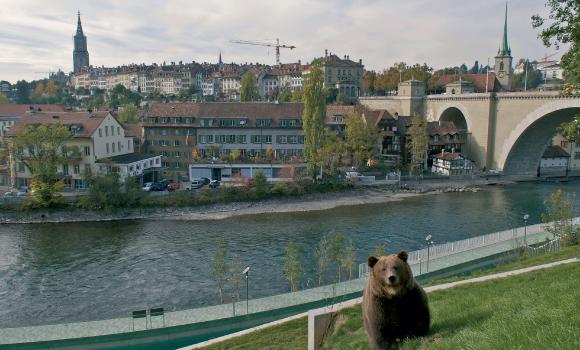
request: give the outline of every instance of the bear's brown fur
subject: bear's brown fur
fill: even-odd
[[[370,268],[368,284],[364,291],[362,309],[365,329],[368,335],[372,349],[390,349],[393,343],[408,337],[424,336],[429,332],[430,318],[427,295],[415,280],[410,267],[407,262],[407,253],[403,251],[399,253],[378,258],[371,256],[367,259]]]

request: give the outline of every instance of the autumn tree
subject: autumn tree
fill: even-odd
[[[70,131],[64,126],[52,124],[46,124],[42,125],[29,125],[16,131],[16,135],[9,140],[9,152],[16,160],[24,165],[32,175],[31,188],[34,190],[32,196],[29,198],[33,207],[50,207],[60,205],[61,196],[58,192],[62,189],[62,184],[58,178],[58,166],[66,162],[69,155],[79,151],[71,147],[67,147],[65,144],[71,137]]]
[[[294,102],[302,102],[303,96],[303,92],[300,90],[296,90],[292,92],[291,100],[289,101]]]
[[[427,127],[427,121],[423,120],[417,113],[411,120],[411,125],[408,130],[409,139],[408,144],[411,154],[411,166],[415,173],[420,173],[422,169],[427,169],[427,157],[429,137]]]
[[[240,96],[241,101],[246,102],[251,101],[255,101],[259,100],[259,94],[256,77],[254,73],[250,69],[243,74],[241,79]]]
[[[362,90],[365,95],[374,95],[376,91],[377,75],[378,74],[374,71],[366,71],[363,76]]]
[[[285,256],[283,262],[283,267],[284,275],[290,284],[292,293],[293,292],[298,290],[298,279],[303,273],[303,269],[302,254],[298,246],[294,242],[290,242],[286,247],[285,252]]]
[[[547,0],[546,5],[550,12],[548,18],[544,18],[539,15],[532,16],[532,26],[542,30],[538,36],[546,47],[554,45],[558,50],[562,44],[569,44],[569,50],[562,56],[561,61],[562,66],[565,70],[566,79],[572,82],[580,83],[580,2],[577,0]]]
[[[47,96],[50,97],[55,97],[57,93],[57,90],[54,81],[50,80],[46,83],[46,85],[44,91]]]
[[[346,150],[346,145],[342,138],[335,132],[327,129],[321,146],[318,150],[318,157],[324,173],[323,175],[332,177],[336,174],[342,157]]]
[[[33,96],[33,100],[37,101],[38,103],[42,99],[45,92],[44,85],[41,81],[37,81],[34,89]]]
[[[357,111],[346,120],[346,144],[352,158],[354,167],[359,167],[366,164],[367,160],[375,154],[378,148],[378,139],[379,135],[377,129],[372,125],[368,125],[364,117],[359,108],[357,108]]]
[[[315,61],[310,67],[310,72],[305,76],[305,81],[303,97],[304,102],[303,115],[304,145],[304,152],[307,164],[307,171],[308,175],[315,179],[318,162],[318,152],[323,140],[324,124],[326,113],[324,82],[324,75],[320,61]]]

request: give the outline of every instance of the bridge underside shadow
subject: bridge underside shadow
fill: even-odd
[[[541,158],[546,148],[550,143],[552,137],[556,134],[557,130],[561,123],[572,121],[575,115],[580,115],[580,108],[569,108],[556,111],[545,115],[530,125],[518,139],[510,151],[503,169],[503,173],[507,175],[518,175],[535,176],[538,174],[538,170]]]

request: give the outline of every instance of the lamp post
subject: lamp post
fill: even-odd
[[[249,266],[245,268],[242,273],[243,274],[245,275],[246,283],[246,314],[249,314],[249,272],[250,268]]]
[[[427,254],[428,252],[427,261],[426,271],[428,274],[429,270],[430,254],[430,245],[434,244],[433,243],[432,239],[431,241],[432,236],[430,234],[428,235],[427,235],[425,239],[427,244]]]
[[[524,224],[524,243],[526,246],[527,248],[527,226],[529,218],[529,216],[530,215],[526,214],[523,216]]]

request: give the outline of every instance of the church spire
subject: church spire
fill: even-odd
[[[221,52],[221,49],[219,52],[219,58],[218,62],[219,66],[222,66],[223,64]]]
[[[507,33],[507,2],[506,0],[505,16],[504,23],[504,27],[502,41],[501,45],[498,51],[498,56],[511,56],[511,50],[509,47]]]
[[[82,36],[83,34],[83,32],[81,22],[80,16],[80,12],[79,10],[77,14],[78,16],[77,23],[77,27],[76,34]]]

